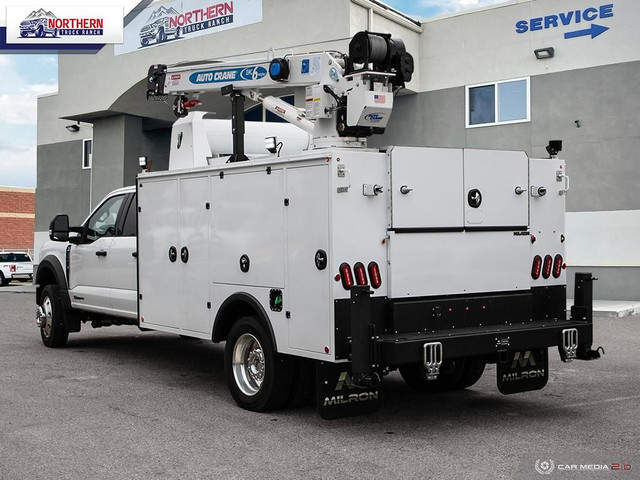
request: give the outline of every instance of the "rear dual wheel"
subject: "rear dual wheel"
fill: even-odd
[[[252,411],[265,411],[303,406],[310,402],[314,394],[315,363],[311,360],[280,354],[275,351],[271,337],[261,323],[254,316],[247,316],[238,320],[230,330],[225,347],[225,374],[228,386],[235,401],[241,408]]]
[[[407,384],[411,387],[423,393],[434,393],[455,390],[459,390],[467,388],[475,384],[481,377],[484,371],[486,364],[485,359],[475,358],[445,360],[440,369],[440,373],[437,379],[433,380],[426,380],[423,365],[415,364],[400,367],[400,373]]]

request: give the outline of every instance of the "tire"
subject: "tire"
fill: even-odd
[[[481,377],[485,369],[486,364],[486,360],[479,358],[467,358],[464,370],[461,377],[457,383],[454,389],[465,389],[477,383]]]
[[[156,36],[156,42],[159,43],[164,42],[166,39],[165,32],[164,34],[164,29],[160,28]]]
[[[24,31],[21,31],[23,32],[20,32],[21,37],[24,38],[28,36],[28,32]]]
[[[179,39],[180,37],[181,31],[180,27],[177,27],[176,30],[175,35],[175,39]]]
[[[55,285],[47,285],[43,291],[41,304],[41,308],[45,316],[44,324],[41,328],[41,336],[43,344],[50,348],[62,347],[66,345],[69,335],[64,325],[63,310],[61,304],[58,287]]]
[[[45,36],[44,30],[42,25],[39,25],[36,30],[36,37],[38,37],[40,38]]]
[[[146,38],[144,38],[140,40],[141,44],[143,47],[148,45],[149,44],[149,40]]]
[[[1,271],[0,274],[0,286],[5,286],[9,284],[10,280],[11,279],[6,279],[2,273]]]
[[[465,371],[466,363],[466,359],[456,359],[452,360],[445,360],[440,369],[440,373],[437,379],[433,380],[427,380],[424,376],[424,367],[420,364],[416,364],[406,365],[399,368],[402,377],[409,386],[418,391],[425,393],[437,393],[456,389]]]
[[[313,398],[315,391],[315,362],[309,359],[297,357],[292,357],[293,365],[292,385],[289,397],[286,402],[285,407],[290,408],[296,408],[306,406],[310,404]]]
[[[240,318],[232,327],[226,340],[225,353],[225,374],[228,386],[235,401],[240,407],[247,410],[260,412],[277,409],[283,407],[287,400],[291,391],[293,366],[291,357],[279,354],[274,350],[272,341],[269,335],[255,317],[249,316]]]

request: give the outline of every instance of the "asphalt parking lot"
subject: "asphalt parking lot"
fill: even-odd
[[[603,345],[607,353],[601,361],[562,363],[555,352],[550,352],[550,380],[545,390],[505,396],[496,391],[494,366],[489,366],[479,383],[465,391],[425,396],[410,391],[397,373],[385,378],[385,403],[376,415],[329,421],[320,420],[313,407],[263,414],[251,413],[237,408],[224,384],[223,346],[156,332],[140,332],[136,327],[112,327],[95,330],[89,327],[71,335],[66,349],[45,349],[35,324],[33,294],[0,291],[0,479],[70,479],[259,478],[263,479],[404,478],[464,479],[525,478],[640,478],[640,354],[640,316],[595,319],[595,345]],[[561,467],[591,465],[591,469],[561,472]],[[610,470],[615,463],[629,466],[628,470]],[[535,467],[548,469],[538,474]]]

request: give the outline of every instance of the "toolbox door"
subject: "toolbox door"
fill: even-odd
[[[463,196],[465,215],[465,229],[526,230],[529,223],[528,212],[528,158],[525,152],[464,149],[464,192]]]

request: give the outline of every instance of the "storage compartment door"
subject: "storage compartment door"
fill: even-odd
[[[138,204],[141,210],[138,216],[138,250],[140,326],[151,325],[178,327],[179,303],[177,299],[180,287],[180,271],[178,221],[178,180],[146,181],[138,189]],[[170,261],[169,252],[171,247],[175,247],[179,255],[174,262]]]
[[[390,154],[391,178],[392,229],[418,228],[422,229],[463,228],[463,157],[461,149],[452,149],[409,147],[393,147]]]
[[[333,304],[330,291],[331,260],[328,230],[329,226],[328,217],[329,206],[328,191],[328,166],[314,166],[313,167],[291,168],[287,170],[288,197],[291,201],[287,209],[288,284],[284,297],[284,309],[290,311],[289,326],[289,344],[291,348],[324,354],[324,348],[331,345],[332,331],[331,321]],[[317,250],[323,250],[328,256],[326,269],[317,269],[315,258]]]
[[[180,235],[180,241],[178,253],[178,263],[180,263],[180,327],[186,330],[198,332],[210,332],[209,319],[210,309],[206,308],[209,300],[209,271],[208,267],[209,251],[209,235],[208,222],[210,211],[206,207],[209,197],[209,177],[180,178],[180,208],[179,213]],[[183,251],[187,254],[182,255]]]
[[[465,212],[465,227],[471,229],[475,228],[484,229],[506,229],[511,230],[526,229],[529,223],[528,214],[528,158],[524,152],[464,149],[464,192],[463,197]],[[522,189],[520,194],[515,192],[518,187]]]

